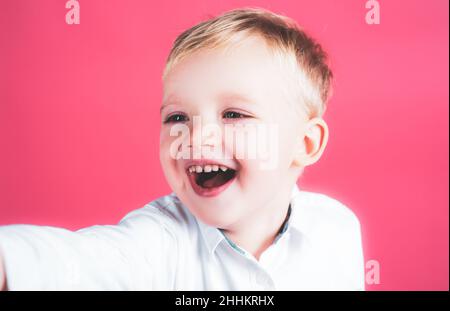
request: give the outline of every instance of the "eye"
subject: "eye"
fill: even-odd
[[[248,117],[248,116],[238,112],[234,111],[226,111],[228,112],[224,112],[223,117],[227,119],[235,119],[244,118]]]
[[[169,115],[165,120],[164,123],[175,123],[188,121],[188,119],[186,115],[178,113],[174,113],[176,114]]]

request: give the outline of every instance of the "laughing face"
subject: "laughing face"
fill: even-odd
[[[296,159],[303,143],[302,136],[308,118],[300,112],[294,110],[286,86],[285,72],[276,62],[263,40],[258,38],[247,38],[231,48],[198,51],[184,58],[171,69],[164,81],[164,95],[161,113],[160,159],[164,173],[172,189],[193,214],[203,222],[212,226],[225,229],[255,221],[260,217],[270,217],[280,206],[281,198],[288,197],[302,168]],[[256,136],[247,135],[249,129],[256,130]]]

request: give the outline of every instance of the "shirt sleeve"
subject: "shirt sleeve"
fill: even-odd
[[[337,224],[330,232],[328,246],[331,252],[329,256],[331,260],[331,266],[338,277],[336,289],[347,291],[365,291],[365,286],[364,263],[360,223],[356,215],[349,209],[342,204],[338,215],[336,215]]]
[[[365,277],[363,251],[360,222],[352,210],[338,201],[323,195],[315,197],[320,199],[311,211],[314,211],[314,217],[308,218],[314,222],[314,235],[315,246],[319,253],[319,257],[324,260],[323,267],[328,276],[324,282],[326,290],[361,291],[365,290]]]
[[[334,200],[334,207],[335,225],[333,225],[334,229],[330,232],[330,242],[329,246],[334,253],[331,257],[336,265],[334,267],[340,280],[337,281],[339,290],[352,291],[365,291],[365,278],[364,263],[363,248],[361,234],[361,226],[359,220],[352,210],[338,201]]]
[[[171,276],[169,272],[162,277],[155,271],[169,270],[173,254],[173,245],[172,236],[165,226],[152,213],[132,212],[117,225],[113,226],[93,226],[75,232],[61,228],[30,225],[12,225],[0,227],[0,251],[3,257],[6,274],[7,286],[9,290],[131,290],[154,289],[157,281],[159,287],[167,287]]]
[[[350,290],[361,291],[365,291],[365,280],[364,259],[362,243],[361,230],[360,223],[356,216],[353,216],[349,237],[348,236],[349,243],[348,256],[349,254],[348,262],[348,266],[350,271],[353,271],[349,274],[353,277],[350,278]]]

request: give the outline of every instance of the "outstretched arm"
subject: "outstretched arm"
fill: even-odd
[[[167,275],[156,271],[170,271],[171,264],[166,255],[169,248],[174,246],[173,240],[167,234],[161,223],[151,215],[144,215],[140,213],[135,217],[130,217],[118,225],[110,226],[95,226],[80,230],[75,232],[60,228],[29,225],[20,225],[0,226],[0,251],[2,255],[0,267],[0,288],[11,290],[140,290],[144,289],[151,290],[156,284],[165,287],[157,277]]]
[[[4,269],[3,261],[1,251],[0,253],[0,291],[5,291],[6,289],[6,277]]]

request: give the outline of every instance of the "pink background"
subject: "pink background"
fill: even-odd
[[[365,24],[365,0],[313,1],[206,1],[122,1],[80,0],[81,25],[65,24],[65,0],[13,0],[0,3],[0,224],[23,223],[54,225],[74,229],[96,224],[116,223],[127,213],[170,191],[161,171],[158,158],[159,105],[161,98],[161,71],[172,42],[181,31],[206,17],[240,6],[260,6],[294,18],[319,40],[330,54],[335,75],[335,92],[326,116],[331,132],[329,146],[320,162],[306,171],[300,185],[304,189],[325,193],[342,201],[353,209],[362,223],[365,258],[379,260],[381,267],[381,284],[367,286],[367,290],[448,290],[449,285],[449,216],[448,135],[449,125],[448,0],[418,1],[381,1],[381,25]]]

